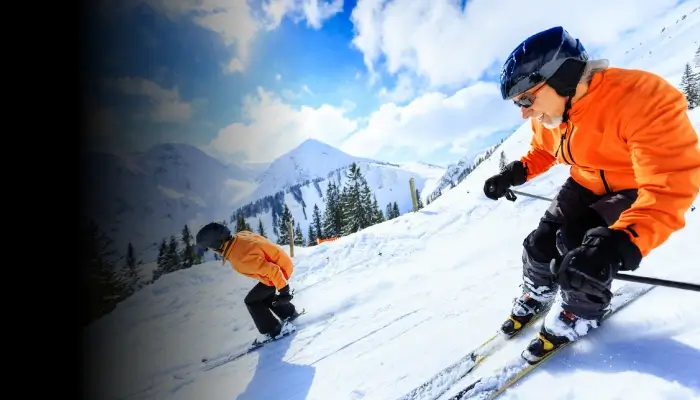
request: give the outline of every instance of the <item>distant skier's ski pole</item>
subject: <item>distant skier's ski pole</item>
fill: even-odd
[[[642,276],[623,274],[617,273],[614,278],[616,279],[654,285],[700,292],[700,284],[695,284],[691,283],[667,280]],[[515,190],[509,189],[506,193],[506,198],[511,201],[515,201],[517,198],[515,194],[551,202],[552,199]]]
[[[667,287],[687,290],[694,291],[700,291],[700,284],[695,284],[691,283],[674,281],[648,277],[624,274],[617,273],[614,277],[616,279],[635,282],[648,284]]]

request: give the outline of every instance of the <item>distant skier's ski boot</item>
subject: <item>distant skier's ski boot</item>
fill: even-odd
[[[561,310],[560,311],[548,313],[536,338],[532,340],[526,349],[522,354],[522,357],[531,363],[536,363],[540,361],[550,353],[562,345],[574,341],[587,334],[590,329],[599,327],[602,318],[596,319],[586,319],[580,318],[567,311]]]
[[[295,311],[292,315],[281,320],[284,322],[291,322],[297,319],[297,318],[302,314],[297,311]]]
[[[515,335],[524,327],[528,325],[535,316],[548,309],[554,300],[556,293],[555,289],[546,288],[537,293],[525,289],[520,297],[515,299],[511,314],[507,320],[501,325],[501,332],[509,337]]]

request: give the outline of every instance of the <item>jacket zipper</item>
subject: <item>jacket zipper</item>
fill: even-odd
[[[611,193],[610,187],[609,186],[605,177],[605,173],[601,168],[600,172],[600,176],[604,185],[605,190],[607,194]]]
[[[560,140],[560,144],[555,154],[555,157],[559,157],[558,156],[560,149],[564,162],[569,165],[573,165],[575,164],[572,156],[570,144],[570,140],[567,142],[565,141],[567,132],[569,131],[569,126],[567,122],[567,127],[561,135]],[[565,149],[568,153],[571,159],[570,163],[566,156]]]
[[[560,144],[554,156],[557,157],[561,149],[563,159],[565,163],[573,166],[575,163],[571,149],[571,140],[566,141],[566,135],[569,130],[569,126],[567,123],[567,128],[562,134],[560,138]],[[605,177],[605,173],[602,169],[598,171],[603,183],[606,193],[611,193],[611,190]],[[569,159],[567,159],[565,151],[569,154]],[[571,162],[568,162],[570,158]]]

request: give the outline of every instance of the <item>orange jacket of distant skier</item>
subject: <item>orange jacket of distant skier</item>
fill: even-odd
[[[248,277],[256,279],[269,286],[275,286],[278,290],[286,286],[294,270],[293,260],[278,246],[259,234],[247,231],[242,231],[235,234],[232,239],[224,244],[224,250],[223,254],[224,260],[228,260],[236,271]]]
[[[648,72],[615,68],[610,68],[595,75],[585,96],[572,105],[569,122],[551,130],[532,120],[533,135],[530,151],[520,159],[526,167],[528,181],[545,172],[556,163],[569,164],[572,178],[580,184],[598,194],[626,189],[638,188],[638,200],[609,228],[627,231],[644,256],[666,241],[671,234],[685,226],[685,214],[697,196],[700,186],[700,149],[698,145],[698,136],[687,115],[687,102],[683,94],[661,77]]]

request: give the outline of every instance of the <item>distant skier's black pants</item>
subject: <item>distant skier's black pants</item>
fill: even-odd
[[[599,196],[569,178],[564,184],[540,220],[538,227],[529,234],[523,242],[524,250],[522,254],[524,282],[529,289],[537,291],[544,287],[557,288],[549,269],[549,263],[553,258],[560,259],[556,241],[557,231],[561,230],[562,246],[570,250],[580,244],[586,231],[596,226],[609,226],[617,220],[620,214],[631,206],[637,198],[637,189],[627,190]],[[562,291],[564,309],[582,318],[596,319],[602,315],[607,304],[603,300],[583,293],[571,291]],[[609,288],[612,282],[607,282]]]
[[[295,313],[295,306],[291,303],[275,306],[272,304],[276,297],[276,287],[268,286],[260,282],[253,287],[244,299],[244,302],[258,330],[262,334],[267,334],[272,332],[278,327],[280,322],[275,315],[281,319],[287,318],[291,316]]]

